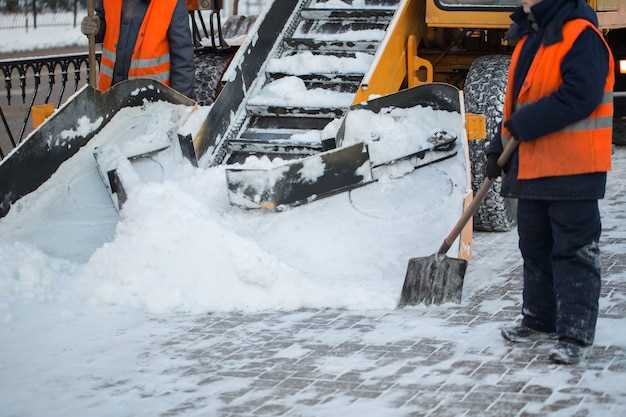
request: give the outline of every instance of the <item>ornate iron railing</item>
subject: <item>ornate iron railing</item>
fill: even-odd
[[[192,36],[194,44],[194,47],[199,48],[208,46],[209,47],[218,49],[223,48],[229,48],[223,36],[221,18],[219,8],[204,12],[205,13],[209,13],[209,27],[208,29],[203,14],[202,10],[189,11],[192,30]]]
[[[0,116],[10,147],[15,147],[21,142],[26,132],[32,109],[34,104],[54,104],[56,108],[63,103],[68,87],[74,92],[88,79],[89,68],[87,54],[83,53],[7,60],[0,60],[0,72],[4,81],[5,97],[7,109],[14,106],[25,107],[25,116],[18,122],[15,117],[8,118],[2,104],[0,104]],[[0,148],[0,157],[4,156],[4,151]],[[4,147],[8,146],[5,140]]]

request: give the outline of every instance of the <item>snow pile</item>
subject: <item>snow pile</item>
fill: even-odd
[[[334,33],[303,32],[299,30],[294,36],[295,38],[314,39],[321,41],[341,41],[345,42],[356,41],[379,41],[383,39],[386,33],[384,30],[372,29],[368,29],[366,30],[358,30]]]
[[[368,71],[374,58],[373,56],[368,54],[357,52],[354,57],[341,57],[329,55],[317,55],[307,51],[298,54],[272,59],[268,62],[267,71],[271,72],[295,75],[316,74],[328,73],[347,74],[352,73],[363,74]]]
[[[266,85],[254,96],[249,100],[249,104],[254,105],[300,107],[350,107],[354,95],[350,93],[337,92],[320,88],[308,90],[303,80],[297,77],[284,77]]]
[[[84,280],[99,282],[96,294],[102,300],[113,303],[145,305],[152,312],[163,312],[183,307],[191,311],[204,311],[209,305],[212,310],[253,309],[263,308],[279,302],[282,308],[291,309],[310,303],[315,306],[331,296],[324,289],[314,286],[312,280],[306,280],[302,273],[277,259],[253,241],[240,236],[192,195],[180,190],[177,183],[145,186],[135,194],[124,210],[123,220],[117,228],[115,240],[97,251],[81,273]],[[224,174],[216,168],[202,179],[206,186],[219,187]],[[164,204],[169,199],[176,204]]]
[[[229,165],[229,168],[236,168],[259,169],[267,169],[276,167],[284,164],[286,161],[279,157],[272,159],[265,155],[258,157],[253,155],[247,157],[243,163],[237,163]]]
[[[52,258],[36,248],[19,242],[8,242],[1,241],[0,246],[0,287],[0,299],[9,300],[15,298],[23,298],[38,301],[52,300],[57,298],[61,287],[59,283],[64,282],[76,272],[77,266],[65,260]]]
[[[354,0],[350,1],[338,0],[319,0],[310,6],[312,8],[324,9],[328,8],[335,9],[393,9],[393,6],[389,6],[378,4],[368,4],[363,0]]]
[[[369,144],[370,157],[374,164],[386,162],[432,147],[429,139],[436,131],[446,130],[448,134],[458,138],[462,137],[462,126],[459,113],[435,110],[429,107],[416,106],[408,109],[394,108],[383,109],[378,113],[362,109],[350,111],[347,115],[345,120],[346,128],[342,146],[363,142]]]
[[[295,309],[302,307],[333,307],[357,309],[392,309],[396,306],[408,258],[431,253],[458,216],[466,189],[466,176],[461,159],[445,161],[398,180],[377,183],[282,213],[240,210],[229,205],[224,167],[196,169],[171,155],[179,155],[175,148],[153,157],[132,162],[132,169],[137,171],[141,180],[130,191],[119,220],[97,171],[92,153],[95,146],[109,145],[124,149],[126,143],[150,134],[156,125],[159,132],[174,133],[190,109],[163,103],[148,103],[144,107],[121,110],[87,146],[64,164],[50,180],[34,193],[24,198],[0,223],[0,244],[3,248],[3,293],[8,294],[32,293],[32,288],[40,288],[43,294],[54,294],[70,280],[82,289],[74,296],[106,303],[136,306],[153,312],[234,310]],[[299,174],[313,182],[323,171],[323,165],[312,162],[305,165]],[[244,162],[246,168],[257,165],[275,166],[283,161],[256,158]],[[25,242],[28,246],[20,246],[19,256],[12,256],[14,242]],[[154,178],[147,166],[162,171]]]

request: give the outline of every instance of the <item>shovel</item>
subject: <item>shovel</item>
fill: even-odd
[[[409,260],[408,266],[399,304],[400,307],[422,303],[427,305],[451,302],[461,303],[462,290],[467,264],[467,260],[447,257],[446,254],[467,223],[474,215],[485,198],[493,184],[494,180],[486,177],[471,204],[466,209],[450,233],[444,240],[437,253],[427,257],[416,257]],[[498,160],[498,165],[503,168],[518,145],[518,141],[510,140]]]
[[[89,61],[89,84],[92,88],[96,89],[96,75],[97,69],[95,49],[95,35],[88,35],[89,49],[89,53],[88,57]],[[93,17],[95,13],[94,0],[87,0],[87,11],[89,17]]]

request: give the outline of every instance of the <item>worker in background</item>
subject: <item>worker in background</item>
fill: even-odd
[[[516,138],[520,146],[505,169],[502,190],[504,196],[518,199],[518,222],[519,244],[524,263],[522,320],[521,324],[501,329],[502,337],[513,343],[532,342],[543,339],[556,343],[549,356],[554,363],[575,364],[581,360],[594,340],[601,283],[600,254],[598,244],[601,232],[601,222],[597,199],[604,198],[607,175],[611,165],[614,63],[610,50],[597,26],[597,16],[584,0],[521,0],[521,7],[512,15],[513,25],[509,33],[517,42],[511,64],[500,140],[493,140],[488,149],[486,175],[495,179],[502,173],[496,161],[508,139]]]
[[[121,81],[134,78],[149,78],[158,80],[187,96],[193,98],[194,69],[193,62],[193,46],[185,0],[96,0],[96,15],[92,17],[85,17],[81,24],[81,30],[84,35],[96,35],[96,42],[103,44],[98,83],[98,89],[104,90]]]

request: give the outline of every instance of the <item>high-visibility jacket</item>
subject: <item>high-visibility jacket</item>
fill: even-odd
[[[537,53],[517,98],[513,97],[514,83],[514,75],[526,37],[522,38],[515,48],[510,66],[507,93],[505,98],[502,134],[503,145],[511,138],[511,134],[505,126],[506,122],[510,119],[514,108],[520,109],[556,92],[562,85],[561,63],[566,56],[581,33],[590,27],[599,34],[609,52],[609,69],[604,89],[604,99],[588,117],[557,132],[535,139],[521,142],[519,146],[519,166],[518,179],[533,179],[546,177],[572,175],[599,172],[607,172],[611,167],[612,126],[613,112],[614,61],[609,47],[600,31],[589,21],[582,19],[576,19],[566,23],[563,28],[563,38],[561,42],[548,46],[542,45]]]
[[[139,78],[149,78],[157,80],[167,85],[171,85],[170,78],[171,61],[169,51],[168,30],[178,0],[151,0],[149,4],[137,37],[132,56],[128,75],[128,79]],[[116,58],[116,49],[119,38],[121,21],[122,6],[123,0],[104,0],[103,3],[106,26],[102,48],[102,53],[98,86],[100,90],[107,90],[112,84]]]

